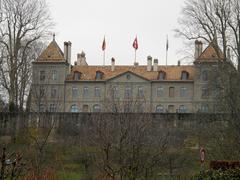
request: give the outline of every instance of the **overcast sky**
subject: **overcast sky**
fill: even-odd
[[[135,37],[137,34],[139,48],[137,51],[137,60],[141,66],[146,64],[148,54],[158,59],[160,64],[165,64],[166,50],[166,37],[168,34],[169,43],[168,60],[168,64],[177,64],[177,61],[182,57],[177,53],[183,45],[181,39],[175,39],[173,29],[177,28],[177,20],[181,12],[181,9],[184,4],[184,0],[113,0],[67,0],[63,1],[57,0],[47,0],[49,4],[53,19],[56,24],[55,29],[56,39],[62,49],[63,49],[63,41],[72,41],[72,64],[76,59],[77,54],[83,50],[86,54],[88,65],[99,65],[103,64],[103,54],[101,48],[103,39],[105,34],[106,40],[106,64],[110,64],[111,57],[115,57],[117,65],[132,65],[134,61],[134,50],[132,46]]]

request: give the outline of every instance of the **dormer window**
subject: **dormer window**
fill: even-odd
[[[99,71],[98,72],[97,70],[95,79],[97,79],[98,80],[103,79],[103,72]]]
[[[162,71],[161,72],[160,70],[158,79],[161,80],[165,80],[166,78],[166,72]]]
[[[181,78],[181,80],[188,80],[189,78],[189,73],[185,71],[182,71]]]
[[[74,80],[80,80],[81,79],[81,75],[83,75],[79,72],[74,72]]]

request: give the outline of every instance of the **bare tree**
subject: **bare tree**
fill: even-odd
[[[239,36],[240,34],[239,30],[240,26],[239,0],[200,0],[202,1],[194,0],[187,0],[184,7],[182,11],[182,16],[179,20],[180,28],[176,30],[177,35],[189,39],[187,40],[198,39],[202,39],[207,42],[212,44],[220,58],[220,49],[222,50],[225,61],[230,54],[228,48],[231,48],[233,51],[239,66],[240,68],[240,40]]]
[[[2,18],[0,24],[0,41],[1,55],[0,62],[1,66],[0,70],[1,84],[8,94],[9,98],[9,105],[23,109],[24,103],[24,99],[29,89],[28,83],[29,83],[28,79],[30,70],[30,62],[35,58],[32,53],[34,49],[34,43],[40,40],[48,35],[49,30],[52,26],[52,23],[47,5],[44,0],[2,0]]]

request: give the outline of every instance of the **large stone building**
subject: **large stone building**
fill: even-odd
[[[32,111],[83,112],[171,112],[196,112],[200,111],[205,112],[212,111],[214,107],[213,99],[208,87],[209,73],[210,68],[216,65],[219,61],[223,61],[222,54],[217,53],[211,44],[202,52],[203,46],[200,41],[195,41],[195,57],[193,65],[186,65],[166,66],[160,66],[157,59],[153,59],[149,56],[144,66],[136,64],[129,66],[119,66],[115,65],[115,61],[112,57],[110,66],[91,66],[87,64],[85,55],[83,52],[77,55],[77,60],[72,67],[71,62],[71,42],[64,42],[64,53],[59,47],[54,38],[49,45],[42,53],[37,60],[33,62],[32,106]]]

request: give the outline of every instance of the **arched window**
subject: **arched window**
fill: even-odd
[[[158,79],[161,80],[165,80],[166,78],[166,72],[162,71],[160,71],[158,75]]]
[[[78,106],[75,104],[71,106],[71,110],[69,111],[74,112],[79,112]]]
[[[161,105],[157,105],[156,108],[156,112],[159,113],[164,113],[164,107]]]
[[[184,105],[180,105],[179,108],[179,113],[186,113],[187,111],[187,107]]]
[[[81,75],[83,75],[79,72],[74,72],[74,80],[80,80],[81,79]]]
[[[99,80],[102,79],[103,79],[103,77],[104,73],[100,71],[96,71],[96,75],[95,79]]]
[[[203,72],[202,70],[201,77],[202,81],[208,81],[208,72],[209,71],[205,70]]]
[[[101,112],[101,106],[97,104],[93,106],[93,112]]]
[[[181,78],[181,80],[188,80],[189,78],[189,73],[186,71],[182,71]]]

